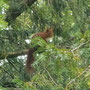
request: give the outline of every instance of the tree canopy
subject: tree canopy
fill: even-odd
[[[12,88],[30,90],[89,90],[90,88],[90,1],[88,0],[0,0],[0,89],[3,90],[8,90],[8,88]],[[34,53],[35,61],[32,65],[35,69],[35,72],[32,74],[26,72],[25,68],[27,56],[27,51],[28,53],[29,48],[37,46],[38,45],[40,46],[36,52]],[[32,39],[32,35],[39,32],[43,32],[47,27],[51,27],[53,26],[54,28],[54,34],[53,39],[50,39],[47,44],[43,39],[39,38]]]

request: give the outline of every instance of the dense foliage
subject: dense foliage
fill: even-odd
[[[90,88],[90,4],[89,0],[34,0],[36,1],[35,2],[31,4],[26,2],[30,0],[1,0],[0,1],[0,90],[6,90],[9,88],[18,88],[16,89],[22,88],[26,90],[89,90]],[[35,68],[35,73],[31,74],[26,72],[25,68],[26,56],[27,58],[26,52],[29,48],[37,46],[38,45],[40,46],[36,52],[34,53],[35,61],[32,66]],[[53,41],[51,38],[47,43],[43,40],[40,38],[31,39],[32,35],[35,33],[44,31],[49,25],[49,27],[53,26],[54,28],[54,34]]]

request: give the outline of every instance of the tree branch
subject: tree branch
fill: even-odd
[[[11,52],[5,53],[0,53],[0,59],[11,58],[17,57],[18,56],[27,54],[29,49],[31,48],[27,49],[26,49],[22,51]],[[41,46],[36,46],[32,48],[35,50],[35,51]],[[38,51],[38,53],[42,53],[44,51]]]
[[[27,53],[29,49],[26,49],[26,50],[14,52],[10,52],[3,54],[1,52],[0,57],[0,59],[11,58],[17,57],[18,56],[27,54]]]

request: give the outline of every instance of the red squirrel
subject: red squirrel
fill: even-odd
[[[34,62],[34,58],[33,54],[36,50],[36,48],[30,48],[27,55],[26,68],[27,72],[28,72],[32,73],[34,70],[34,68],[30,65]],[[40,32],[34,35],[32,38],[39,36],[47,42],[47,40],[46,39],[50,37],[53,37],[53,26],[51,29],[47,28],[45,32]]]

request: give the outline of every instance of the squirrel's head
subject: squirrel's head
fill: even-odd
[[[53,29],[55,28],[51,27],[51,29],[49,28],[47,28],[45,32],[48,34],[48,37],[53,37]]]

